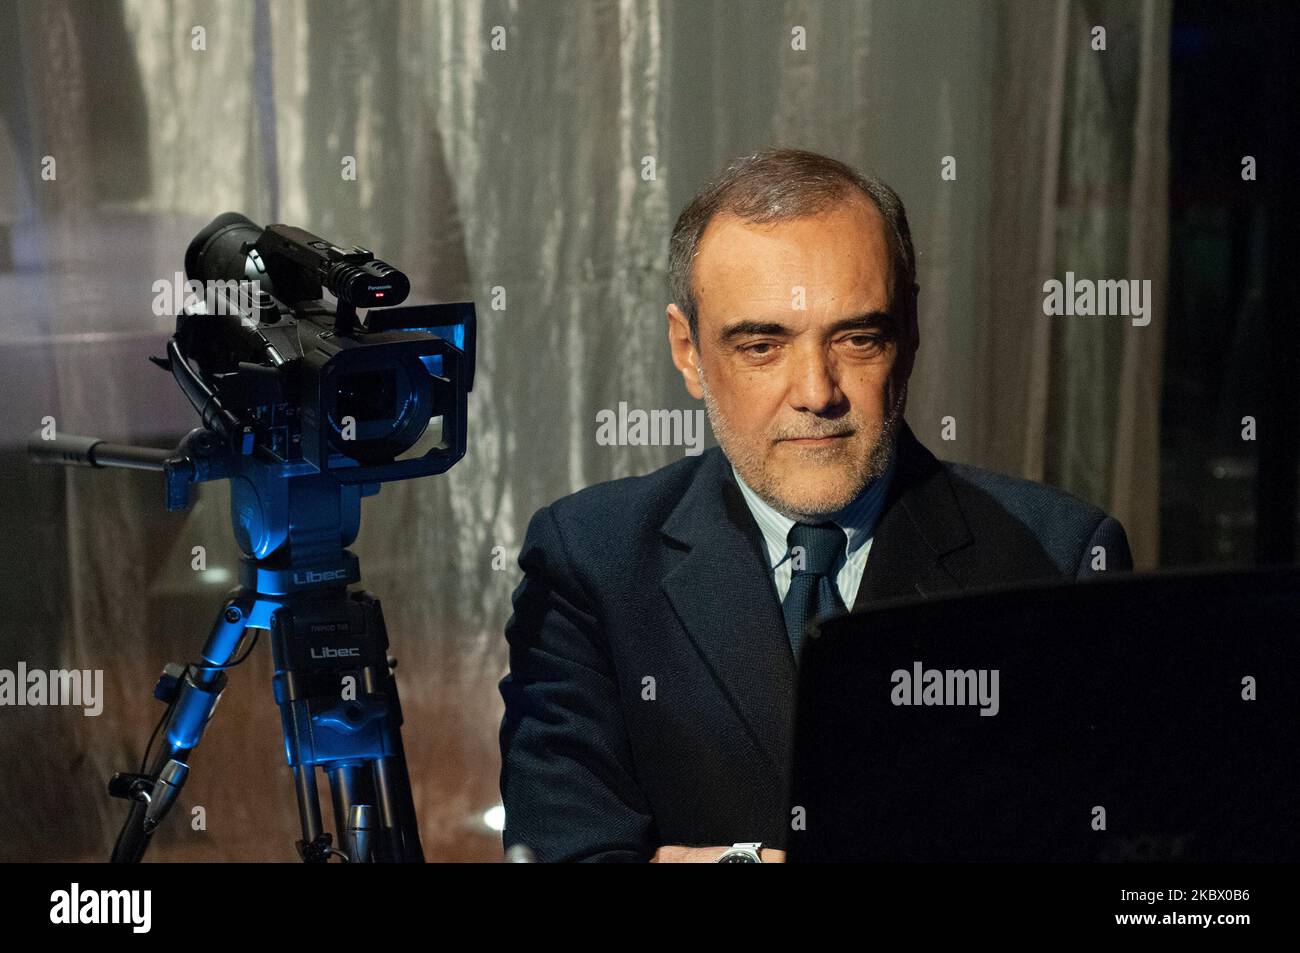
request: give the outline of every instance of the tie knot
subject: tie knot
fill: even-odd
[[[846,547],[847,539],[843,530],[836,524],[827,522],[818,524],[795,523],[790,529],[787,539],[793,561],[792,572],[794,576],[809,574],[827,576]]]

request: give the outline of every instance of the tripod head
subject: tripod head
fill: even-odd
[[[193,484],[222,479],[230,481],[230,515],[232,531],[243,557],[239,582],[262,595],[283,595],[317,587],[324,582],[351,583],[360,579],[355,556],[346,550],[359,533],[361,498],[378,493],[381,484],[345,483],[303,466],[294,467],[236,453],[212,430],[198,427],[187,434],[173,451],[115,444],[89,437],[63,435],[46,440],[38,430],[28,441],[28,453],[34,462],[97,468],[111,467],[160,471],[164,476],[167,510],[187,509]]]

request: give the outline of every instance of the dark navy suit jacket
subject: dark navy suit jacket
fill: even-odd
[[[526,575],[513,594],[513,613],[506,626],[510,671],[499,687],[506,706],[500,733],[506,847],[526,843],[541,860],[647,860],[659,845],[726,845],[749,840],[780,848],[785,842],[796,670],[763,541],[724,454],[716,447],[647,475],[602,483],[561,499],[533,515],[518,560]],[[1100,510],[1051,487],[934,459],[904,424],[899,435],[897,468],[877,526],[854,607],[1020,581],[1090,576],[1094,546],[1105,546],[1107,572],[1132,568],[1123,527]]]

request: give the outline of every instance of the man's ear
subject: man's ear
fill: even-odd
[[[700,359],[691,338],[689,320],[685,313],[673,302],[667,306],[668,336],[673,362],[682,374],[686,390],[696,399],[702,399],[703,393],[697,363]]]

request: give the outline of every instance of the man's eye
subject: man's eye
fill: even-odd
[[[758,342],[750,345],[741,346],[740,350],[752,356],[765,356],[773,345],[769,342]]]
[[[880,338],[872,335],[855,335],[847,339],[855,348],[863,350],[880,346],[882,342]]]

